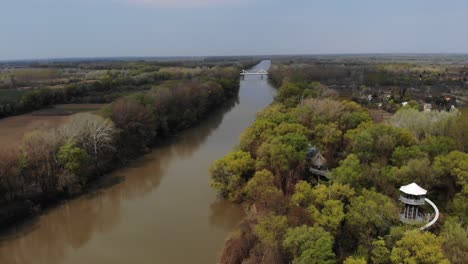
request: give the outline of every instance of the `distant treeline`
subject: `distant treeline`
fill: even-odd
[[[197,61],[196,63],[180,62],[161,63],[155,64],[149,62],[115,63],[120,66],[120,70],[110,70],[111,69],[117,67],[113,64],[106,64],[92,68],[105,69],[108,71],[97,80],[85,81],[67,85],[63,88],[43,88],[26,91],[18,98],[16,90],[14,96],[7,96],[12,90],[0,90],[0,95],[5,94],[5,96],[0,96],[0,118],[24,113],[52,106],[56,104],[73,103],[109,103],[120,97],[133,93],[141,91],[149,90],[154,86],[169,80],[190,80],[196,78],[202,80],[211,78],[218,68],[222,69],[234,64],[239,69],[251,67],[259,61],[250,60],[234,63],[230,61],[221,63],[201,62]],[[229,82],[229,80],[218,80],[221,82]],[[124,66],[120,65],[125,64],[126,70],[121,70]],[[170,64],[171,70],[165,70]],[[197,70],[191,70],[197,67]]]
[[[439,65],[419,65],[407,63],[381,63],[377,64],[373,63],[341,62],[324,62],[308,61],[301,64],[278,64],[270,69],[272,80],[275,85],[280,85],[285,78],[291,82],[316,81],[324,84],[345,85],[354,85],[359,86],[363,85],[372,87],[381,86],[398,86],[407,87],[432,86],[436,85],[445,86],[465,86],[468,76],[468,68],[464,67],[459,67]]]
[[[19,147],[8,149],[0,149],[0,225],[13,222],[19,218],[35,213],[48,203],[80,193],[91,180],[114,168],[118,167],[148,150],[150,146],[166,135],[172,134],[196,124],[213,109],[237,94],[239,87],[239,67],[217,67],[206,71],[202,77],[168,82],[145,91],[121,98],[104,108],[99,115],[84,113],[71,116],[69,121],[57,129],[33,131],[25,135]],[[51,91],[48,100],[53,101],[56,95]],[[45,104],[37,104],[37,108]],[[40,92],[41,96],[47,92]]]

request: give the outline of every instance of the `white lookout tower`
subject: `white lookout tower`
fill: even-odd
[[[420,212],[419,207],[425,204],[425,201],[432,206],[435,212],[435,215],[433,219],[423,227],[421,229],[425,229],[429,227],[434,224],[437,220],[439,216],[439,210],[433,202],[426,198],[427,191],[415,183],[412,183],[407,185],[400,187],[400,201],[404,203],[405,207],[403,211],[400,215],[400,220],[403,222],[421,222],[428,221],[428,217],[426,217]]]

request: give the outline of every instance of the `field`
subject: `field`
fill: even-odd
[[[106,104],[69,104],[67,105],[58,105],[53,108],[38,111],[27,114],[0,119],[0,148],[11,146],[18,144],[26,133],[32,131],[39,129],[49,129],[58,127],[69,119],[70,115],[81,112],[91,112],[96,111]]]

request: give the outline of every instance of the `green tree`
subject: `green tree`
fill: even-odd
[[[418,145],[412,145],[414,146],[407,147],[401,146],[394,149],[391,159],[393,165],[400,167],[406,164],[409,160],[414,159],[419,159],[426,158],[428,157],[427,153],[426,153],[422,151],[420,146]]]
[[[402,263],[415,264],[423,263],[428,264],[448,264],[450,263],[444,256],[441,245],[442,245],[442,239],[429,232],[422,232],[418,230],[406,232],[401,240],[397,242],[396,246],[391,253],[391,261],[396,264]]]
[[[244,195],[247,201],[251,203],[255,203],[257,207],[255,208],[258,210],[262,210],[267,209],[275,211],[276,213],[280,213],[284,211],[286,205],[283,199],[283,194],[274,184],[274,177],[272,173],[267,170],[262,170],[256,172],[253,177],[249,180],[244,188]]]
[[[346,230],[354,235],[362,244],[370,249],[373,238],[385,235],[390,229],[390,227],[399,221],[398,216],[398,209],[392,199],[382,194],[372,191],[364,189],[361,196],[358,196],[351,198],[351,202],[348,208],[348,212],[346,215]]]
[[[331,175],[335,182],[351,185],[353,188],[358,189],[362,188],[364,184],[363,179],[362,170],[359,158],[354,154],[349,154],[344,160],[340,161],[340,165],[332,171]]]
[[[263,217],[259,219],[257,224],[254,229],[255,235],[258,237],[262,244],[268,248],[272,248],[276,249],[279,248],[281,241],[282,241],[288,227],[287,220],[286,216],[279,216],[272,214]]]
[[[446,254],[449,258],[452,263],[465,263],[468,257],[468,228],[463,226],[457,218],[450,218],[445,221],[440,237],[443,239],[443,248]]]
[[[331,200],[339,200],[344,203],[348,203],[350,198],[354,196],[355,192],[353,188],[348,185],[342,184],[336,182],[330,185],[319,185],[312,189],[312,195],[313,199],[312,200],[315,206],[320,207],[324,205],[326,201]]]
[[[350,142],[353,153],[357,155],[362,162],[369,163],[374,162],[372,161],[387,162],[390,158],[395,148],[401,146],[410,146],[415,144],[415,140],[409,131],[403,128],[389,126],[381,124],[377,124],[363,129],[362,130],[358,127],[359,132],[356,133],[351,130],[351,134],[346,137]]]
[[[253,124],[253,125],[249,127],[242,133],[240,141],[240,146],[241,150],[250,152],[256,155],[258,149],[263,142],[269,137],[273,134],[273,130],[277,125],[273,122],[269,120],[263,119],[257,119]]]
[[[453,139],[448,137],[440,136],[430,136],[432,137],[428,137],[422,142],[421,147],[421,149],[426,152],[432,157],[434,157],[447,154],[457,148],[456,141]]]
[[[365,258],[359,257],[355,257],[351,256],[347,258],[346,258],[344,262],[342,263],[345,264],[367,264],[367,260],[366,262]]]
[[[427,188],[434,186],[439,183],[439,180],[434,173],[432,169],[430,160],[427,158],[421,158],[419,159],[412,159],[408,161],[406,165],[402,166],[399,170],[394,170],[393,172],[398,181],[399,184],[406,184],[410,182],[416,182],[422,186],[424,186]]]
[[[461,191],[456,194],[449,207],[453,216],[457,216],[461,219],[468,219],[468,203],[465,202],[468,200],[468,154],[458,151],[453,151],[448,154],[434,158],[433,169],[438,177],[445,183],[444,185],[449,193],[449,194],[453,194],[454,190],[460,189]]]
[[[293,263],[302,263],[306,264],[323,263],[330,263],[328,264],[336,263],[335,256],[333,249],[334,240],[333,236],[322,228],[317,226],[309,227],[304,225],[302,226],[288,229],[282,244],[285,249],[293,258]]]
[[[337,123],[329,123],[327,124],[320,124],[316,125],[314,129],[315,139],[321,149],[326,150],[328,154],[333,154],[333,152],[340,142],[341,142],[342,134],[341,130],[339,130],[338,125]]]
[[[303,90],[298,84],[290,82],[286,82],[281,85],[281,86],[278,93],[277,100],[289,106],[293,106],[297,104],[300,101]]]
[[[372,243],[371,256],[370,258],[373,264],[386,264],[390,263],[390,251],[386,246],[386,241],[381,238],[378,239],[373,242]]]
[[[211,186],[215,188],[222,197],[227,198],[233,201],[239,199],[238,195],[240,194],[241,189],[246,181],[254,171],[254,167],[255,161],[248,152],[239,151],[233,152],[221,159],[216,161],[210,168],[211,178]]]
[[[341,226],[341,224],[345,217],[344,208],[344,203],[338,200],[328,200],[325,201],[321,210],[318,209],[314,206],[310,206],[308,209],[311,213],[317,224],[321,226],[331,233],[336,234]]]
[[[300,181],[295,185],[295,189],[293,194],[291,198],[291,201],[294,205],[304,207],[308,207],[311,203],[313,198],[312,193],[312,187],[308,182],[304,181]]]
[[[276,181],[277,186],[281,186],[282,190],[288,193],[293,189],[295,184],[301,177],[305,167],[307,148],[309,141],[304,135],[293,133],[288,134],[275,137],[269,142],[264,142],[259,150],[256,167],[259,169],[265,168],[273,172],[278,178]]]
[[[69,141],[62,146],[60,148],[57,156],[58,160],[64,167],[66,169],[78,176],[85,168],[89,160],[89,156],[85,150],[80,148],[73,142]]]

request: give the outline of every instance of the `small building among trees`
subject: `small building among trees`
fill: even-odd
[[[424,189],[414,182],[407,185],[401,186],[399,190],[401,192],[399,200],[404,203],[405,206],[400,214],[400,221],[407,223],[421,223],[427,221],[429,221],[426,225],[420,228],[422,230],[427,228],[433,225],[438,219],[439,215],[439,211],[436,205],[432,201],[425,197],[428,191]],[[426,218],[423,213],[420,209],[426,202],[433,207],[435,214],[430,222],[428,213]]]
[[[425,201],[424,199],[427,191],[415,183],[413,183],[400,187],[400,192],[401,192],[399,200],[405,204],[403,211],[400,215],[400,220],[404,222],[408,221],[414,221],[421,222],[425,219],[420,214],[419,210],[419,206],[424,205]]]
[[[307,157],[313,167],[319,169],[327,169],[327,161],[323,155],[321,154],[320,149],[314,146],[310,146],[309,148]]]

